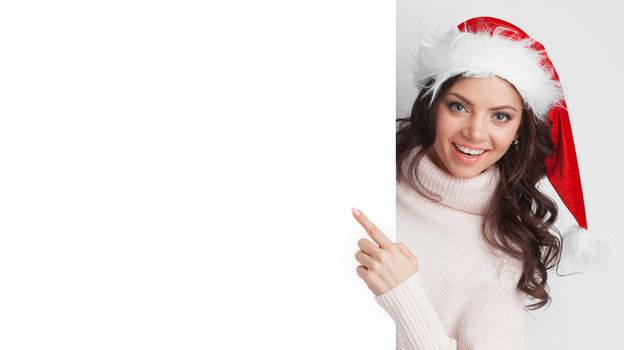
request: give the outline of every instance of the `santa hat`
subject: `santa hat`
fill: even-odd
[[[554,152],[546,158],[545,163],[548,178],[556,192],[575,219],[577,224],[564,232],[562,264],[566,270],[582,269],[596,264],[605,264],[610,257],[610,250],[606,238],[593,231],[589,234],[580,176],[569,115],[558,75],[543,46],[513,24],[493,17],[476,17],[461,23],[450,31],[436,35],[424,33],[418,48],[417,61],[413,71],[417,90],[428,87],[428,94],[433,94],[433,100],[443,82],[449,78],[459,74],[469,77],[482,77],[499,76],[512,84],[538,118],[551,121],[551,138],[554,145]]]

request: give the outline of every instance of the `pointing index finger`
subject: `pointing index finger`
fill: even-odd
[[[361,224],[372,239],[383,249],[391,246],[394,243],[387,237],[378,229],[376,225],[371,222],[362,212],[355,208],[352,208],[353,215],[357,221]]]

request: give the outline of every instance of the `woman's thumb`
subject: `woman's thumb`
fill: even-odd
[[[415,258],[415,257],[403,243],[396,243],[396,244],[401,252],[406,256],[410,258]]]

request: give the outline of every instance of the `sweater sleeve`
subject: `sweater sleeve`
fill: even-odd
[[[390,290],[380,295],[375,297],[376,301],[386,310],[395,322],[397,327],[397,333],[404,337],[403,344],[407,350],[452,350],[457,349],[457,341],[448,336],[434,308],[426,294],[423,288],[419,273],[417,272]]]
[[[397,335],[402,338],[401,348],[408,350],[489,350],[524,349],[524,318],[520,294],[516,295],[496,286],[489,286],[478,289],[471,297],[462,319],[457,339],[449,337],[431,302],[425,293],[419,273],[415,273],[407,279],[385,293],[374,298],[385,309],[396,323]]]

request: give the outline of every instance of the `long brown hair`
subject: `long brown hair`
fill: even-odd
[[[500,172],[500,179],[482,223],[482,234],[488,245],[522,262],[523,270],[516,287],[538,302],[527,306],[531,310],[538,309],[548,304],[551,300],[547,287],[548,270],[558,265],[561,257],[561,235],[554,225],[558,214],[557,204],[537,188],[537,183],[547,175],[544,160],[553,150],[548,121],[539,120],[529,107],[525,107],[522,114],[517,150],[513,145],[495,164]],[[411,151],[418,146],[423,146],[415,155],[408,167],[410,176],[405,177],[411,187],[432,199],[432,194],[422,187],[418,180],[416,169],[421,159],[433,145],[436,133],[435,112],[438,101],[463,76],[457,75],[443,82],[434,100],[426,87],[421,91],[414,104],[409,118],[397,119],[396,152],[397,181],[402,181],[401,166]]]

